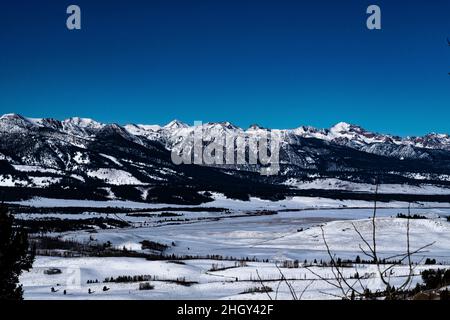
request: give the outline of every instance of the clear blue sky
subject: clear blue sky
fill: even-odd
[[[433,131],[450,133],[450,48],[445,40],[450,34],[450,0],[333,1],[241,0],[120,0],[110,1],[88,0],[6,0],[0,4],[0,113],[18,113],[31,117],[53,117],[59,119],[75,116],[89,117],[106,122],[129,123],[166,123],[175,118],[191,123],[195,120],[210,121],[229,121],[244,127],[254,123],[273,128],[291,128],[306,124],[325,128],[340,121],[358,124],[372,130],[403,135],[418,135]],[[82,31],[70,31],[65,28],[66,6],[77,3],[82,9]],[[366,30],[366,7],[377,3],[382,9],[382,31]]]

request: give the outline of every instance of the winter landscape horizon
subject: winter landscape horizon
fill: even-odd
[[[349,298],[383,290],[386,281],[377,271],[380,266],[389,270],[389,281],[395,286],[403,286],[403,295],[413,297],[424,272],[443,269],[449,264],[450,198],[450,137],[445,134],[429,134],[422,137],[399,137],[367,131],[360,127],[341,122],[327,130],[304,126],[293,129],[267,129],[254,125],[245,130],[226,122],[190,125],[174,120],[166,125],[104,124],[91,119],[74,117],[61,121],[49,118],[29,118],[16,114],[6,114],[0,117],[0,195],[18,224],[29,231],[30,240],[35,247],[36,258],[32,268],[21,276],[25,299],[324,299]],[[211,143],[225,135],[256,141],[271,131],[277,131],[279,172],[272,175],[259,175],[260,163],[173,164],[171,153],[182,145],[193,147],[195,131],[200,129],[203,144]],[[372,225],[376,225],[379,265],[362,246],[370,237]],[[336,270],[340,270],[342,279],[357,281],[345,294],[332,282]],[[403,256],[411,245],[414,254]],[[233,144],[233,152],[238,152],[238,144]],[[411,265],[404,262],[407,256],[411,259]],[[251,158],[249,149],[244,156]]]

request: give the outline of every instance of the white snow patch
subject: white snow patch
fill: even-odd
[[[118,185],[140,185],[143,183],[137,179],[129,173],[125,171],[121,170],[105,168],[101,168],[96,170],[89,170],[87,173],[88,176],[102,180],[109,184]]]
[[[108,159],[113,162],[119,166],[123,166],[118,160],[118,159],[112,156],[100,153],[100,155]]]
[[[82,152],[77,151],[74,156],[73,158],[76,163],[81,164],[89,164],[90,162],[89,156],[86,154],[80,153]]]

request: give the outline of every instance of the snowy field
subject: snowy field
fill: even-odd
[[[144,240],[156,241],[171,246],[165,253],[183,255],[183,254],[205,256],[212,253],[219,255],[239,258],[254,257],[260,259],[307,259],[322,258],[325,253],[319,225],[325,225],[325,230],[331,246],[344,258],[355,258],[359,243],[357,233],[353,231],[352,222],[368,235],[372,223],[367,219],[371,214],[371,209],[344,209],[338,210],[324,209],[287,212],[280,212],[276,215],[222,218],[203,221],[185,221],[177,223],[157,224],[146,227],[100,230],[95,233],[85,231],[69,232],[61,234],[62,239],[84,242],[91,241],[102,243],[109,241],[118,248],[126,247],[131,250],[141,247],[140,242]],[[411,243],[419,247],[429,242],[437,241],[431,253],[437,257],[450,260],[450,224],[440,217],[424,220],[411,220]],[[386,254],[390,255],[405,249],[405,241],[401,236],[406,233],[406,219],[393,218],[398,213],[407,211],[399,209],[379,209],[378,228],[380,244],[379,249]],[[426,211],[433,217],[450,215],[450,209],[430,209]],[[194,216],[198,213],[185,213],[189,216]],[[424,210],[413,210],[412,212],[422,212]]]
[[[315,208],[319,209],[328,208],[373,208],[373,202],[354,200],[339,200],[316,197],[301,197],[299,196],[287,198],[286,200],[276,201],[262,200],[258,198],[250,198],[250,201],[244,201],[229,199],[220,194],[214,194],[214,201],[205,203],[198,206],[158,204],[116,200],[106,201],[82,200],[51,199],[47,198],[34,198],[30,200],[8,203],[34,207],[48,207],[52,208],[65,207],[114,208],[139,208],[143,209],[150,208],[183,207],[217,207],[238,210],[260,210],[311,209]],[[394,201],[389,202],[379,202],[377,206],[381,208],[405,208],[409,205],[404,202]],[[450,203],[426,202],[415,203],[415,206],[428,208],[433,207],[445,207],[450,208]]]
[[[287,180],[284,184],[290,186],[300,189],[337,190],[342,190],[354,192],[367,192],[367,190],[373,190],[373,185],[362,183],[356,183],[333,178],[316,179],[310,182],[306,182],[291,178]],[[444,186],[440,186],[425,184],[421,184],[416,186],[403,184],[384,184],[379,186],[379,192],[385,194],[398,194],[437,195],[437,194],[444,195],[450,194],[450,189]],[[418,180],[426,178],[417,174],[412,176]],[[449,177],[443,175],[439,177],[448,181]]]
[[[38,256],[33,269],[21,277],[26,299],[268,299],[266,292],[248,293],[253,288],[265,285],[278,292],[277,299],[292,299],[287,285],[280,281],[280,271],[276,268],[286,261],[301,261],[297,268],[281,268],[283,273],[298,293],[305,299],[335,299],[336,289],[302,266],[304,259],[310,263],[314,260],[330,261],[322,236],[322,228],[331,250],[338,258],[354,260],[358,256],[365,258],[359,246],[365,246],[353,227],[369,239],[371,235],[371,217],[373,203],[361,201],[341,201],[313,198],[297,198],[276,202],[253,199],[249,202],[231,200],[218,197],[215,201],[204,205],[205,211],[194,212],[180,210],[169,222],[159,216],[159,211],[143,216],[136,216],[117,213],[115,217],[129,222],[131,226],[126,228],[73,231],[55,234],[61,239],[100,245],[109,242],[115,247],[146,253],[140,242],[146,240],[168,245],[163,254],[179,257],[189,255],[190,259],[173,259],[177,261],[150,261],[143,258],[107,257],[81,257],[73,258]],[[422,264],[426,258],[435,258],[442,268],[450,264],[450,223],[446,218],[450,213],[450,208],[444,204],[415,203],[411,208],[411,213],[424,216],[428,219],[410,219],[410,241],[412,250],[433,243],[427,249],[413,258],[417,263],[413,285],[420,280],[420,270],[432,268]],[[380,256],[385,257],[405,253],[407,219],[397,218],[398,213],[406,214],[408,204],[399,202],[381,203],[377,213],[377,243]],[[84,219],[96,216],[113,216],[102,213],[58,214],[58,208],[68,206],[138,208],[166,209],[169,205],[149,205],[136,203],[116,202],[105,203],[88,201],[84,202],[66,200],[37,199],[20,204],[38,207],[56,208],[52,214],[21,214],[20,219],[34,219],[41,216],[77,219]],[[382,287],[372,265],[360,264],[356,267],[348,267],[345,271],[350,278],[355,272],[368,275],[365,284],[374,289]],[[103,283],[106,277],[147,275],[151,277],[152,290],[139,290],[139,282],[119,283]],[[407,265],[393,268],[392,281],[400,283],[407,272]],[[330,267],[314,266],[316,272],[326,278],[333,276]],[[50,275],[43,272],[52,268],[59,268],[63,273]],[[226,208],[227,212],[210,212],[207,208]],[[220,255],[222,260],[211,260],[209,255]],[[272,210],[272,214],[258,214],[261,210]],[[180,277],[189,284],[176,283]],[[105,285],[109,291],[101,291]],[[254,260],[241,263],[243,259]],[[88,294],[89,288],[94,293]],[[51,292],[52,286],[56,292]]]
[[[181,264],[165,261],[147,261],[143,259],[129,258],[66,258],[38,257],[34,267],[32,271],[24,274],[21,279],[25,290],[25,299],[184,299],[188,300],[211,299],[270,299],[265,292],[245,293],[250,289],[264,285],[274,290],[270,294],[272,299],[293,299],[285,282],[280,281],[280,272],[274,263],[264,263],[248,262],[246,266],[236,267],[235,262],[229,261],[199,260],[186,260]],[[332,278],[332,272],[326,268],[319,267],[303,268],[279,268],[299,296],[304,292],[301,299],[336,299],[335,295],[339,294],[338,290],[319,278],[315,273],[327,278]],[[119,283],[103,282],[105,278],[116,277],[122,275],[150,275],[157,278],[149,282],[155,287],[151,290],[139,290],[139,282]],[[374,291],[383,287],[380,279],[376,277],[376,267],[372,265],[359,265],[357,271],[362,275],[370,277],[361,281]],[[408,272],[406,265],[394,269],[391,278],[394,285],[401,283]],[[434,266],[418,266],[415,271],[416,275],[411,284],[412,288],[420,280],[420,271],[425,269],[438,268]],[[55,267],[61,268],[62,273],[57,275],[45,275],[44,270]],[[179,277],[183,277],[192,283],[188,286],[173,283]],[[227,269],[221,271],[209,271],[215,262]],[[356,272],[353,268],[349,268],[344,271],[345,276],[350,277]],[[87,284],[89,280],[99,280],[99,283]],[[108,291],[103,291],[103,286],[107,286]],[[55,288],[55,292],[51,292],[51,287]],[[94,293],[88,294],[89,288]]]

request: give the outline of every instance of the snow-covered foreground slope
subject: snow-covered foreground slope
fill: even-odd
[[[143,259],[131,258],[64,258],[38,257],[33,270],[24,274],[21,279],[25,292],[25,299],[166,299],[184,299],[188,300],[211,299],[269,299],[265,293],[245,293],[250,289],[261,286],[261,280],[264,285],[274,290],[278,289],[277,299],[293,299],[287,286],[281,279],[280,272],[274,263],[265,263],[249,262],[242,266],[238,266],[232,261],[196,260],[186,260],[181,264],[168,261],[147,261]],[[307,287],[301,299],[336,299],[339,290],[317,277],[332,278],[331,268],[314,267],[306,268],[279,268],[298,295]],[[357,271],[368,278],[361,281],[372,290],[382,289],[383,285],[376,275],[376,267],[372,265],[359,265],[358,269],[346,268],[343,272],[346,277],[350,277]],[[139,282],[119,283],[103,282],[106,278],[123,276],[148,275],[157,278],[148,282],[155,286],[153,290],[139,290]],[[401,284],[408,272],[407,266],[397,266],[390,277],[394,285]],[[420,281],[420,271],[438,267],[434,266],[417,266],[411,287]],[[60,269],[63,273],[55,275],[48,275],[43,272],[55,267]],[[179,277],[191,282],[189,286],[173,283]],[[210,271],[213,264],[217,264],[226,270]],[[105,285],[109,289],[106,293],[102,290]],[[51,292],[52,286],[58,292]],[[275,291],[270,295],[275,299]],[[99,283],[87,283],[95,280]],[[89,288],[94,293],[88,294]]]
[[[88,257],[72,258],[39,256],[31,271],[23,274],[22,279],[26,299],[267,299],[265,293],[243,293],[249,289],[261,286],[258,274],[266,285],[275,290],[279,284],[280,274],[276,266],[284,261],[300,260],[300,268],[280,268],[299,294],[307,287],[302,299],[323,299],[334,298],[337,290],[301,266],[305,258],[310,264],[314,259],[328,261],[320,226],[322,226],[329,246],[337,257],[355,259],[357,255],[365,258],[359,247],[364,244],[353,229],[353,224],[366,237],[370,237],[372,209],[367,202],[365,208],[327,208],[303,210],[281,211],[271,215],[245,215],[245,208],[225,214],[206,212],[183,212],[170,223],[156,223],[152,217],[132,217],[120,214],[120,219],[128,219],[134,227],[121,229],[99,230],[95,232],[80,231],[58,234],[62,239],[101,244],[110,241],[114,247],[142,252],[140,243],[144,240],[155,241],[169,246],[165,254],[175,254],[175,261],[149,261],[142,258],[108,258]],[[417,263],[426,258],[434,258],[443,265],[435,266],[420,265],[416,267],[413,285],[420,280],[420,270],[432,268],[446,268],[450,263],[450,224],[445,218],[450,215],[450,208],[412,208],[411,213],[423,215],[429,219],[410,219],[411,251],[429,243],[434,244],[414,258]],[[383,257],[404,253],[406,249],[406,219],[396,218],[397,213],[407,213],[404,204],[399,203],[397,208],[386,208],[377,210],[377,241],[379,252]],[[150,282],[155,289],[147,291],[138,290],[140,283],[102,283],[104,278],[123,276],[152,275]],[[364,282],[375,290],[383,287],[372,265],[360,265],[356,268],[346,268],[344,272],[348,278],[358,272],[367,276]],[[391,277],[394,284],[401,283],[407,273],[407,267],[403,265],[395,268]],[[312,266],[312,270],[326,278],[333,277],[330,267]],[[291,299],[290,293],[286,285],[281,283],[278,299]],[[63,274],[48,275],[43,272],[51,268],[60,268]],[[223,260],[212,260],[205,257],[212,254],[223,256]],[[189,282],[190,286],[174,283],[180,277]],[[181,255],[189,255],[200,259],[179,260]],[[240,263],[236,260],[248,258],[258,261]],[[107,286],[110,290],[103,293],[102,286]],[[100,282],[87,284],[88,280]],[[88,295],[88,288],[95,292]],[[59,291],[51,293],[51,287]],[[213,264],[216,270],[212,271]]]

